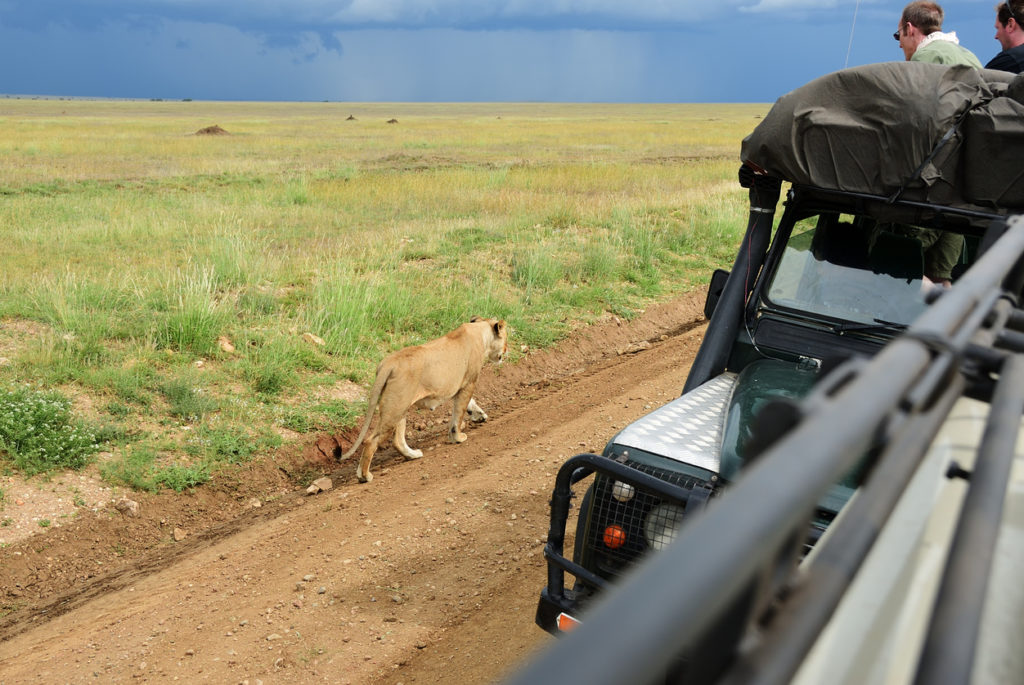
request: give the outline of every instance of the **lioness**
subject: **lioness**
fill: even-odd
[[[473,421],[484,421],[488,417],[472,398],[480,370],[486,361],[502,362],[507,351],[507,326],[505,320],[475,318],[442,337],[423,344],[404,348],[385,357],[377,368],[375,383],[369,393],[367,411],[361,431],[352,446],[341,458],[349,458],[366,439],[356,473],[359,482],[371,482],[370,465],[381,438],[394,430],[393,445],[408,459],[422,458],[422,452],[408,447],[405,437],[405,412],[413,406],[422,406],[432,410],[448,399],[453,399],[453,410],[449,430],[449,442],[460,443],[468,438],[460,429],[467,409]],[[379,407],[380,415],[376,429],[367,437],[373,415]]]

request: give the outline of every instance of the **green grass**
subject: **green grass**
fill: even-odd
[[[163,394],[168,404],[168,409],[170,416],[185,422],[197,422],[219,409],[219,402],[215,397],[211,397],[209,393],[205,388],[196,386],[189,376],[169,380],[159,386],[158,390]]]
[[[322,401],[342,379],[367,384],[384,353],[431,339],[478,315],[505,317],[515,332],[510,349],[546,347],[607,311],[628,319],[652,303],[700,287],[716,267],[728,266],[746,223],[747,195],[735,182],[739,143],[768,108],[764,105],[615,105],[112,102],[0,100],[0,226],[5,226],[0,256],[0,387],[40,387],[64,397],[67,424],[89,426],[111,456],[99,465],[107,480],[149,490],[191,488],[215,478],[218,470],[276,449],[274,426],[304,434],[341,429],[360,420],[360,402]],[[28,473],[89,462],[96,448],[60,465],[2,448],[5,462]],[[189,135],[213,120],[233,134],[214,138]]]
[[[158,488],[152,474],[159,456],[148,446],[132,446],[118,452],[115,457],[99,465],[99,471],[102,477],[110,483],[127,486],[134,489],[155,492]]]
[[[281,438],[268,430],[253,431],[237,426],[206,426],[198,428],[191,437],[185,441],[184,448],[185,453],[212,466],[218,466],[226,464],[240,464],[248,461],[261,451],[281,446]]]
[[[173,464],[155,471],[152,476],[152,483],[157,488],[164,487],[179,493],[209,482],[211,478],[210,465],[206,462],[200,461],[195,463],[183,464]]]
[[[310,433],[318,431],[328,431],[338,426],[347,426],[352,425],[362,418],[366,408],[343,400],[334,401],[314,403],[308,406],[280,407],[274,422],[275,424],[292,431],[299,433]]]

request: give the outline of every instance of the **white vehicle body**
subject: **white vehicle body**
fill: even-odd
[[[968,484],[964,479],[947,477],[947,469],[953,461],[968,471],[974,468],[977,447],[981,440],[989,405],[969,399],[960,399],[950,414],[833,616],[793,681],[793,685],[855,685],[912,683],[947,556]],[[1007,489],[1002,525],[986,598],[972,683],[1008,684],[1024,682],[1024,584],[1020,575],[1024,565],[1024,440],[1018,439],[1016,456]],[[804,563],[813,562],[813,550]]]

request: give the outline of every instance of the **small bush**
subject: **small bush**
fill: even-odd
[[[145,434],[140,431],[138,432],[134,431],[129,427],[120,423],[105,422],[95,427],[96,441],[102,445],[125,444],[133,440],[137,440]]]
[[[300,409],[285,409],[278,418],[278,424],[289,430],[299,433],[308,433],[319,429],[319,424],[306,412]]]
[[[127,418],[131,412],[131,408],[117,401],[112,401],[105,404],[104,411],[112,416],[122,419]]]
[[[255,392],[263,396],[277,395],[297,381],[298,376],[296,370],[302,363],[301,358],[309,352],[301,347],[292,339],[284,337],[277,337],[257,346],[242,364],[243,373],[252,386]]]
[[[186,447],[186,452],[195,457],[211,462],[236,464],[248,461],[257,450],[263,446],[262,441],[250,437],[245,431],[228,428],[217,428],[201,427],[189,441]]]
[[[122,451],[116,458],[101,463],[99,467],[102,478],[108,482],[124,485],[136,490],[153,491],[159,489],[151,476],[151,472],[158,455],[146,447]]]
[[[187,465],[179,464],[173,464],[167,467],[157,470],[153,477],[153,481],[158,487],[163,486],[178,492],[193,488],[209,481],[211,477],[209,464],[203,462]]]
[[[160,390],[170,404],[170,413],[174,416],[187,421],[198,421],[208,413],[216,411],[219,407],[218,401],[206,394],[201,388],[196,388],[188,383],[181,380],[172,380],[161,385]]]
[[[99,448],[96,429],[83,422],[74,420],[70,411],[70,401],[59,393],[38,391],[26,386],[0,392],[0,456],[5,456],[17,468],[30,475],[61,468],[83,468]]]

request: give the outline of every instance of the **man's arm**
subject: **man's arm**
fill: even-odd
[[[964,243],[963,237],[958,234],[944,231],[939,233],[938,239],[926,249],[924,254],[925,268],[925,273],[932,281],[947,284],[951,281],[953,268],[959,261]]]

